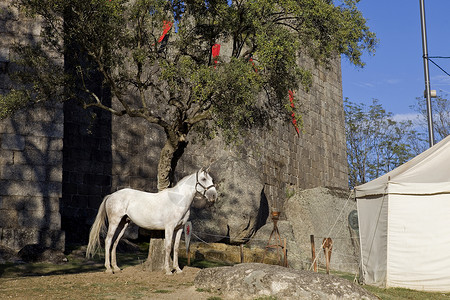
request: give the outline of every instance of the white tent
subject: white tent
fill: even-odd
[[[450,291],[450,136],[426,151],[392,171],[368,183],[355,187],[355,194],[357,202],[361,248],[361,276],[365,283],[385,287],[402,287],[419,290],[434,291]]]

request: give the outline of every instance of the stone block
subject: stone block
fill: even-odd
[[[23,181],[17,181],[9,180],[0,182],[0,186],[4,192],[8,195],[21,196],[54,197],[61,197],[62,184],[59,182],[45,182]]]
[[[0,165],[1,165],[5,167],[14,163],[14,151],[3,150],[1,151],[0,152]]]
[[[78,184],[78,194],[81,195],[101,195],[102,190],[101,187],[102,186],[96,186],[84,184],[80,184],[79,186]]]
[[[10,49],[5,47],[0,47],[0,62],[9,62],[9,59]]]
[[[26,151],[16,152],[14,156],[14,164],[32,165],[37,166],[53,166],[62,164],[63,155],[61,151],[42,151],[34,149],[27,149]]]
[[[102,186],[110,186],[111,184],[111,176],[107,175],[91,174],[84,174],[83,178],[83,182],[84,184]]]
[[[12,210],[8,209],[9,210],[3,209],[1,210],[0,211],[0,227],[5,228],[13,228],[18,226],[18,214],[16,210]]]
[[[39,232],[40,236],[40,240],[39,243],[45,247],[49,247],[53,249],[64,251],[65,247],[65,232],[60,229],[47,229],[45,230],[40,230]]]
[[[53,212],[45,210],[23,210],[18,212],[18,222],[19,226],[27,228],[51,229],[56,230],[61,228],[61,217],[59,213],[54,211]]]
[[[17,228],[15,229],[14,230],[14,245],[15,245],[14,249],[18,250],[22,249],[25,245],[32,244],[39,244],[40,240],[40,231],[36,228]]]
[[[62,151],[63,145],[63,140],[59,138],[38,137],[34,136],[27,136],[25,140],[25,148],[28,149],[34,149],[38,150],[42,152],[51,151]]]
[[[14,180],[21,181],[21,180],[28,181],[55,181],[60,182],[62,179],[61,171],[62,167],[60,166],[50,167],[52,166],[43,166],[21,165],[14,164],[12,165],[7,165],[0,167],[0,173],[2,179],[10,180]]]
[[[21,135],[15,134],[7,134],[3,133],[1,137],[1,148],[7,150],[16,150],[21,151],[25,149],[25,137]]]
[[[59,212],[59,198],[34,197],[28,197],[8,196],[4,196],[4,209],[12,209],[17,211],[28,210],[39,210],[51,212]]]
[[[1,230],[0,233],[1,233],[0,238],[0,244],[1,244],[9,248],[16,250],[18,250],[14,232],[15,230],[12,228],[7,228],[3,227],[0,225]]]

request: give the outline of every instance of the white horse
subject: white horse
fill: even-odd
[[[115,192],[105,197],[99,208],[95,221],[91,229],[86,254],[87,258],[93,256],[100,246],[100,233],[106,229],[106,218],[109,224],[105,242],[105,265],[107,274],[120,271],[116,261],[116,247],[125,230],[131,221],[143,228],[150,230],[165,230],[165,257],[164,266],[166,274],[170,275],[169,261],[174,232],[176,232],[173,257],[173,267],[177,273],[182,272],[178,264],[178,248],[183,227],[190,215],[190,208],[195,194],[199,193],[207,198],[209,202],[214,202],[217,197],[217,192],[211,176],[202,168],[197,172],[185,177],[173,187],[156,193],[150,193],[127,188]]]

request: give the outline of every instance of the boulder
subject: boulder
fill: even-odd
[[[359,240],[358,233],[349,226],[349,214],[356,209],[356,204],[354,200],[349,197],[349,192],[345,190],[330,188],[320,187],[316,188],[298,191],[295,195],[287,200],[284,206],[284,210],[288,221],[291,224],[297,249],[287,249],[292,252],[295,252],[295,255],[288,256],[291,262],[296,260],[305,267],[309,268],[311,260],[311,248],[310,235],[314,235],[315,239],[315,246],[318,263],[323,266],[325,265],[324,253],[321,246],[324,238],[329,237],[333,240],[333,245],[330,266],[331,270],[336,270],[350,272],[358,272],[359,264]]]
[[[331,237],[333,245],[330,268],[334,270],[357,273],[359,265],[359,244],[358,233],[349,226],[349,214],[356,209],[356,204],[349,196],[348,191],[330,188],[319,187],[311,189],[300,190],[287,200],[281,215],[282,220],[278,220],[278,228],[281,238],[287,240],[288,266],[297,269],[310,269],[312,261],[310,235],[315,235],[315,250],[319,266],[324,267],[325,263],[324,254],[321,243],[325,237]],[[249,242],[250,248],[265,248],[273,228],[273,223],[269,222],[259,230]]]
[[[336,276],[313,272],[257,263],[250,264],[241,264],[230,267],[222,267],[202,269],[197,273],[194,283],[196,288],[207,289],[216,292],[220,292],[222,297],[226,299],[254,299],[257,297],[275,297],[281,299],[322,299],[326,300],[335,299],[379,299],[358,285],[347,280]]]
[[[4,264],[8,262],[13,262],[18,260],[17,251],[15,251],[12,249],[3,245],[0,245],[0,264]]]
[[[268,203],[263,191],[264,185],[260,172],[244,160],[230,156],[216,161],[210,167],[210,172],[214,179],[218,193],[218,198],[214,205],[207,206],[204,199],[198,197],[194,202],[191,211],[191,219],[193,226],[193,232],[203,240],[209,242],[224,242],[234,244],[245,243],[265,223],[268,216]]]
[[[27,262],[47,262],[56,264],[60,264],[64,263],[68,261],[62,251],[54,249],[37,244],[30,244],[25,246],[18,252],[18,256],[20,257],[22,261]]]

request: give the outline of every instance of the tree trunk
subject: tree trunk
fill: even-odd
[[[164,189],[169,187],[173,184],[175,171],[178,162],[184,152],[187,145],[187,143],[184,139],[180,137],[174,143],[168,138],[162,150],[161,151],[158,166],[158,184],[157,182],[158,191],[164,190]]]
[[[175,143],[171,143],[170,138],[168,138],[161,152],[158,167],[158,192],[173,185],[175,168],[187,145],[187,143],[183,138],[179,137]],[[164,240],[164,231],[151,231],[150,237],[149,252],[147,260],[145,264],[146,269],[150,271],[164,270],[164,259],[165,253]]]
[[[150,241],[149,248],[148,257],[144,265],[145,269],[151,272],[155,271],[159,271],[164,269],[164,260],[165,256],[164,239],[164,231],[152,230],[150,233]]]

